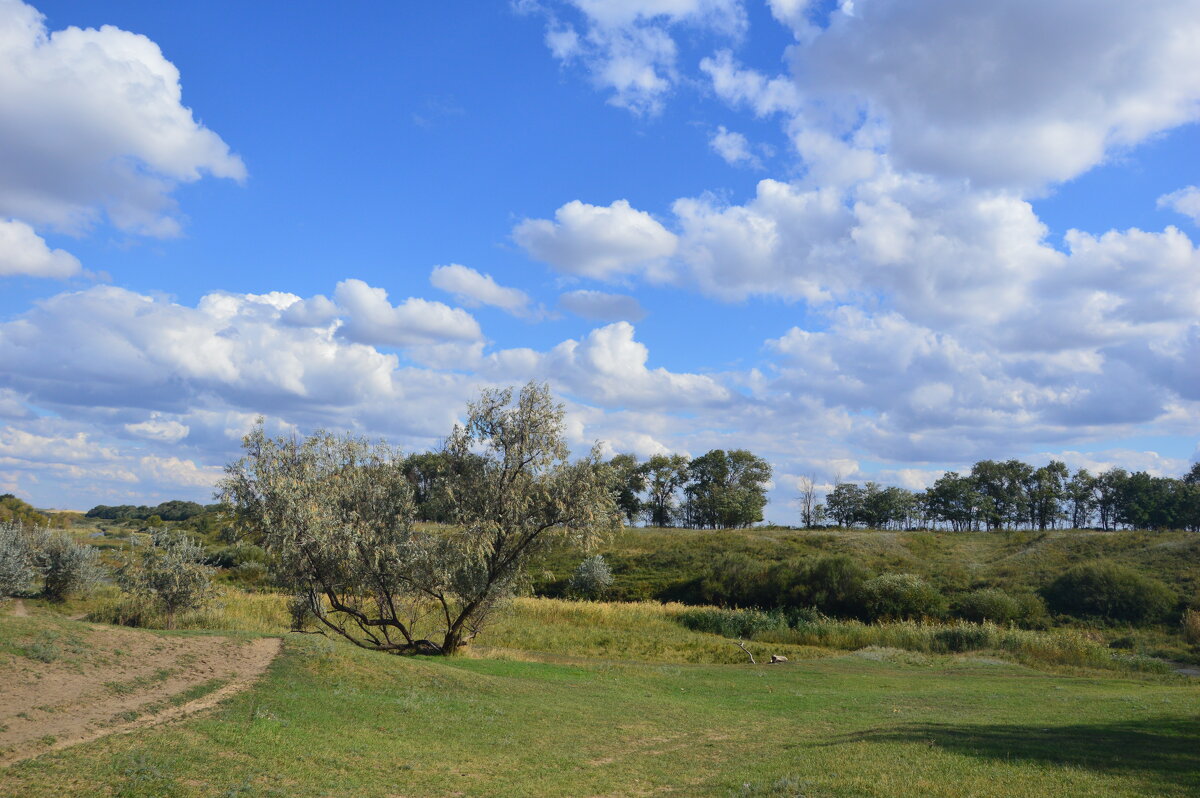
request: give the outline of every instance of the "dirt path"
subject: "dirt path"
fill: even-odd
[[[200,711],[251,685],[264,672],[282,646],[278,638],[266,638],[247,641],[218,637],[174,637],[112,627],[80,624],[72,628],[56,630],[41,645],[39,658],[16,657],[0,664],[0,767],[109,734],[133,731]]]
[[[11,607],[10,613],[12,617],[23,618],[30,616],[23,602],[20,598],[15,598]]]

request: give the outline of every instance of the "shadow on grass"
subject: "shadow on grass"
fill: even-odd
[[[1153,720],[1064,726],[1016,725],[914,724],[841,736],[825,745],[859,741],[924,743],[954,753],[989,759],[1008,761],[1022,760],[1081,768],[1142,779],[1159,793],[1200,795],[1200,717],[1161,717]]]

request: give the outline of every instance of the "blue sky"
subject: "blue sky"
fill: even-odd
[[[47,507],[204,497],[257,414],[277,430],[350,429],[418,449],[434,446],[480,387],[547,379],[568,404],[572,444],[639,453],[746,447],[769,458],[777,472],[768,519],[791,522],[797,478],[873,480],[915,488],[984,456],[1179,473],[1196,457],[1200,431],[1200,161],[1199,2],[1166,0],[1100,11],[1084,0],[966,4],[942,0],[857,0],[854,5],[800,0],[533,0],[488,4],[366,4],[350,9],[313,3],[0,3],[0,303],[0,487]]]

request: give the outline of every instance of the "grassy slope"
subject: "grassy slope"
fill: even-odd
[[[807,556],[836,553],[849,553],[877,572],[905,572],[921,574],[949,593],[981,587],[1000,587],[1016,590],[1039,589],[1076,562],[1111,558],[1173,585],[1185,599],[1200,598],[1200,534],[1181,532],[1101,532],[1082,530],[1053,530],[1045,532],[893,532],[869,530],[798,530],[771,528],[713,531],[627,528],[599,550],[614,567],[614,597],[621,599],[667,598],[673,588],[703,575],[715,556],[725,553],[740,553],[774,563]],[[533,571],[536,576],[544,570],[561,579],[569,575],[582,557],[578,553],[562,551],[543,559]]]
[[[500,647],[451,660],[388,657],[293,634],[265,681],[208,715],[126,736],[111,737],[18,765],[2,774],[0,794],[8,796],[104,795],[136,796],[211,795],[515,796],[676,794],[680,795],[933,796],[1184,796],[1200,792],[1200,684],[1177,678],[1051,674],[979,657],[924,656],[875,648],[853,653],[789,649],[794,662],[781,666],[681,664],[681,660],[724,661],[729,641],[682,630],[645,608],[609,609],[526,602],[497,624],[487,641]],[[229,619],[259,626],[271,612],[235,610]]]

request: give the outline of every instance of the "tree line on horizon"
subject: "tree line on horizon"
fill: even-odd
[[[802,479],[799,501],[803,526],[820,526],[828,522],[839,527],[861,527],[885,529],[941,528],[955,531],[1078,528],[1200,531],[1200,462],[1181,478],[1156,476],[1115,467],[1095,475],[1082,468],[1072,474],[1064,463],[1056,460],[1038,468],[1012,458],[1006,461],[984,460],[975,463],[968,473],[947,472],[922,492],[898,487],[840,482],[827,493],[824,504],[817,503],[815,486],[810,478]]]
[[[618,508],[626,524],[633,525],[640,521],[652,526],[667,527],[675,526],[700,529],[721,529],[747,527],[762,521],[772,469],[767,461],[744,449],[728,450],[714,449],[694,459],[682,454],[657,454],[642,462],[633,454],[618,454],[606,462],[607,476]],[[453,502],[444,488],[458,466],[445,452],[425,452],[409,455],[401,466],[413,489],[418,517],[423,521],[448,522],[453,518]]]

